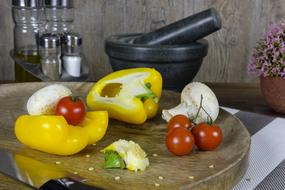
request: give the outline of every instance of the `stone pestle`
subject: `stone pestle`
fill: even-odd
[[[133,45],[134,44],[157,45],[167,45],[180,44],[184,44],[196,41],[220,29],[221,27],[221,20],[219,14],[215,8],[211,8],[206,10],[205,10],[168,25],[156,30],[142,35],[132,40]]]

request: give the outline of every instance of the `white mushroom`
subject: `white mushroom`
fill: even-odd
[[[162,118],[168,122],[173,116],[180,114],[182,114],[186,116],[190,119],[192,120],[196,117],[195,121],[197,123],[206,122],[210,119],[208,118],[211,117],[212,121],[215,121],[218,116],[219,112],[219,104],[217,99],[215,95],[211,89],[206,85],[202,83],[198,82],[192,82],[185,86],[181,93],[181,103],[175,107],[171,109],[162,111]],[[202,104],[202,109],[198,109],[200,108],[200,104]]]
[[[27,110],[30,115],[45,115],[54,114],[54,112],[56,105],[61,98],[72,94],[71,90],[65,86],[60,84],[53,84],[51,85],[50,85],[40,89],[33,94],[28,100],[27,105]]]

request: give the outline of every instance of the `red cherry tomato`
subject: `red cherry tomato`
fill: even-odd
[[[69,124],[74,125],[76,125],[80,123],[84,118],[86,113],[86,109],[83,101],[77,97],[66,96],[68,97],[63,97],[57,104],[55,111],[55,114],[58,115],[63,115]]]
[[[168,132],[168,133],[166,137],[166,145],[169,151],[173,154],[179,156],[187,155],[188,154],[192,151],[194,144],[194,138],[191,132],[185,128],[183,127],[177,127]]]
[[[221,143],[222,141],[223,136],[222,131],[218,126],[213,124],[211,125],[210,125],[206,123],[199,123],[201,124],[197,124],[192,130],[193,136],[194,134],[195,142],[196,146],[201,150],[203,150],[207,151],[216,149]]]
[[[167,126],[168,130],[169,131],[177,127],[183,127],[187,129],[191,127],[191,123],[189,119],[185,115],[179,114],[180,115],[176,115],[172,117],[169,121]]]

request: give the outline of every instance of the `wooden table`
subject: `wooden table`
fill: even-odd
[[[261,94],[260,89],[258,84],[246,84],[234,83],[236,84],[230,83],[208,83],[208,84],[216,94],[218,99],[221,106],[229,107],[243,110],[253,112],[270,115],[278,117],[285,117],[283,115],[276,113],[267,107],[266,103]],[[0,190],[5,187],[6,190],[7,190],[7,187],[11,187],[8,189],[19,189],[20,186],[24,190],[29,188],[19,185],[20,183],[6,177],[7,176],[0,175],[0,182],[1,180]],[[11,81],[5,81],[4,83],[8,83]],[[5,100],[0,100],[3,101]]]

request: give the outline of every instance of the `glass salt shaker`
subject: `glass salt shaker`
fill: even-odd
[[[81,51],[82,42],[82,38],[77,34],[73,33],[65,33],[62,40],[62,51],[63,57],[62,55],[63,65],[64,69],[67,74],[74,77],[80,77],[83,57]]]
[[[62,73],[62,69],[60,56],[61,56],[60,36],[55,34],[43,34],[40,38],[40,46],[39,50],[40,50],[41,63],[41,67],[43,74],[50,78],[52,80],[56,80],[60,79]]]

